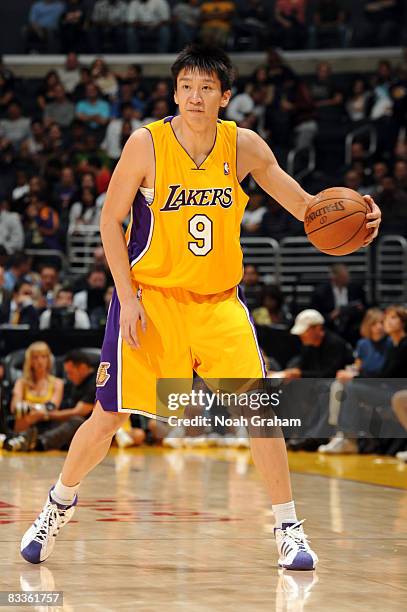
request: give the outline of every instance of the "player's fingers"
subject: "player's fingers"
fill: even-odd
[[[120,326],[122,338],[131,348],[137,348],[137,347],[131,333],[130,328],[130,323],[127,321],[123,321]]]
[[[145,311],[142,305],[140,303],[140,313],[139,313],[142,331],[145,332],[147,328],[147,319]]]
[[[129,324],[129,337],[130,337],[133,344],[133,348],[139,348],[140,346],[138,339],[136,325],[137,327],[137,320],[135,317]]]

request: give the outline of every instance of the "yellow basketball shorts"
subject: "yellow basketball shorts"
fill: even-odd
[[[105,411],[135,413],[156,418],[165,418],[157,412],[156,386],[158,379],[186,379],[192,382],[193,370],[203,379],[256,379],[265,377],[265,367],[258,344],[255,329],[240,288],[236,287],[221,293],[203,296],[183,289],[167,289],[144,285],[140,285],[138,293],[146,313],[148,329],[143,333],[139,324],[137,330],[141,348],[133,349],[122,339],[120,331],[120,304],[115,290],[110,306],[96,384],[96,397]]]

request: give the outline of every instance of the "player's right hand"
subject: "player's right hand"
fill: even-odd
[[[132,349],[136,349],[140,348],[140,343],[137,331],[137,324],[140,319],[141,330],[145,333],[147,325],[147,318],[143,307],[137,296],[135,295],[121,303],[120,322],[120,329],[122,337]]]

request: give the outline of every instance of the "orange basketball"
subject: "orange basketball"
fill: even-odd
[[[366,228],[366,214],[370,212],[370,207],[365,201],[362,196],[352,189],[341,187],[334,187],[322,191],[313,198],[306,210],[304,222],[305,231],[311,243],[321,251],[334,256],[342,256],[358,250],[363,244],[369,232]]]

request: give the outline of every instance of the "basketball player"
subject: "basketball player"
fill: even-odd
[[[110,307],[97,382],[97,401],[92,415],[78,430],[72,442],[59,479],[51,489],[43,510],[22,539],[21,554],[30,563],[43,562],[51,553],[59,530],[72,518],[78,498],[77,491],[83,479],[107,454],[113,436],[129,416],[128,411],[156,417],[156,379],[161,378],[190,378],[194,369],[201,378],[262,378],[265,372],[254,329],[237,287],[242,275],[242,255],[239,240],[240,224],[248,198],[239,184],[249,174],[268,193],[301,221],[312,197],[280,168],[267,144],[254,132],[236,127],[235,123],[218,119],[219,110],[226,107],[231,96],[232,70],[230,60],[222,50],[191,46],[182,51],[172,67],[176,102],[180,115],[155,122],[134,132],[127,142],[111,180],[101,218],[101,236],[115,284],[115,290]],[[300,570],[313,570],[318,557],[311,549],[296,514],[291,488],[285,442],[282,438],[252,438],[251,446],[255,464],[265,480],[276,522],[275,534],[281,567]],[[366,226],[371,231],[366,245],[377,235],[381,212],[371,198],[365,196],[373,208]],[[130,210],[131,222],[125,237],[121,227]]]

